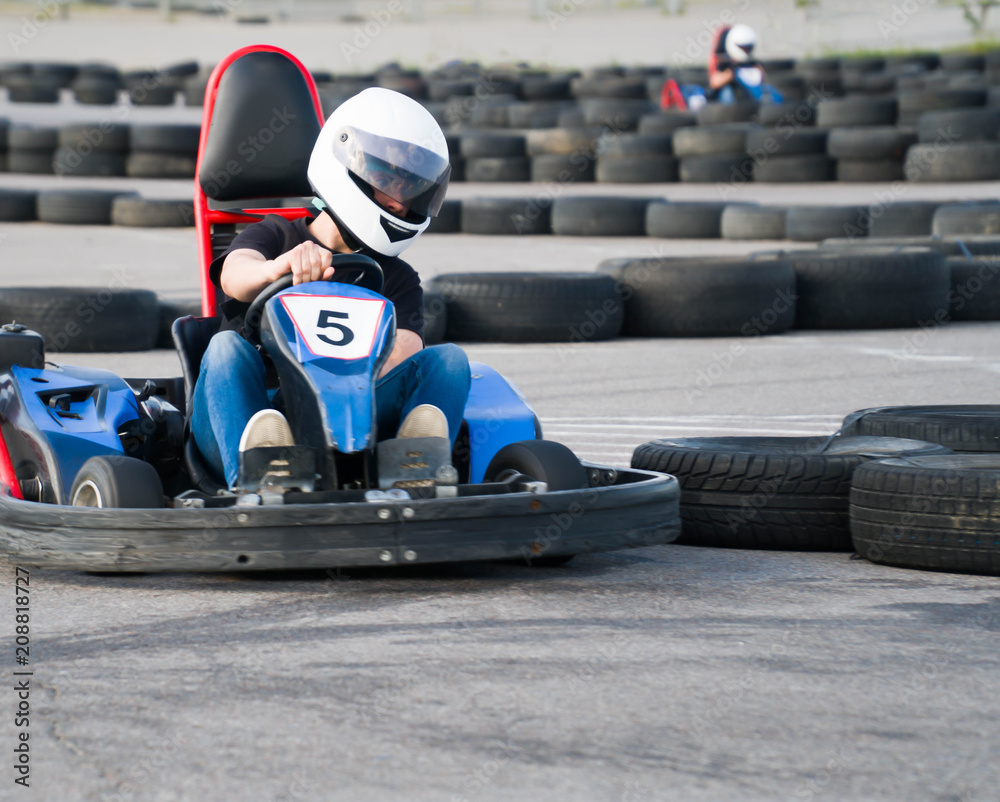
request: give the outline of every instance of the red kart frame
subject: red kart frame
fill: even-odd
[[[245,210],[251,214],[211,209],[198,177],[201,171],[203,157],[211,125],[219,82],[227,69],[240,58],[250,53],[267,52],[276,53],[285,57],[299,69],[309,89],[321,128],[325,120],[317,89],[313,77],[301,62],[287,51],[272,45],[257,44],[240,48],[229,55],[218,64],[211,74],[206,89],[197,160],[194,191],[194,211],[198,251],[202,309],[202,315],[209,317],[217,315],[216,291],[209,276],[209,267],[213,259],[212,242],[212,225],[256,222],[262,214],[277,214],[290,219],[297,219],[311,213],[310,209],[299,207],[270,208],[247,206]],[[2,454],[0,454],[0,468],[2,468]]]

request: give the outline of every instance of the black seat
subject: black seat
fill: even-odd
[[[184,384],[185,406],[185,431],[184,462],[195,488],[213,496],[220,490],[226,489],[225,485],[205,463],[195,444],[194,439],[190,434],[190,419],[193,408],[193,392],[200,370],[200,363],[211,339],[218,331],[221,323],[221,317],[205,318],[201,317],[185,316],[175,320],[172,327],[172,335],[181,365]]]
[[[219,80],[209,132],[203,151],[198,178],[202,190],[208,198],[218,201],[230,201],[256,198],[313,196],[306,174],[309,159],[321,127],[308,83],[298,66],[282,53],[261,51],[246,53],[230,64]]]

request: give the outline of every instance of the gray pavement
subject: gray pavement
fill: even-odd
[[[0,774],[0,799],[77,800],[608,800],[907,800],[993,802],[1000,782],[1000,583],[998,579],[893,569],[837,554],[758,552],[667,546],[579,558],[560,569],[471,564],[417,569],[227,575],[107,576],[32,570],[31,788],[13,788],[12,750]],[[992,403],[998,392],[1000,322],[878,332],[797,332],[756,339],[619,340],[588,345],[468,346],[469,355],[501,369],[537,407],[547,436],[594,460],[625,466],[636,444],[669,435],[828,433],[853,409],[888,403]],[[23,49],[0,58],[90,60],[101,54],[124,67],[217,59],[239,45],[262,39],[285,45],[316,69],[361,70],[394,58],[431,67],[455,56],[579,65],[668,61],[729,5],[747,13],[774,55],[832,48],[938,46],[967,40],[958,10],[922,4],[886,34],[893,3],[822,3],[823,8],[740,2],[692,4],[686,17],[671,20],[647,9],[612,17],[587,8],[556,26],[507,18],[395,21],[349,65],[338,46],[355,24],[239,26],[224,18],[156,25],[115,10],[44,24]],[[114,280],[180,299],[198,294],[193,231],[0,224],[0,286],[107,286]],[[789,244],[635,239],[501,238],[429,234],[407,254],[425,277],[462,270],[592,270],[601,259],[624,255],[745,253]],[[826,185],[742,187],[732,199],[780,204],[873,203],[889,187]],[[57,354],[59,361],[108,367],[129,376],[177,375],[176,355],[160,351],[140,354]],[[557,188],[568,194],[647,194],[677,199],[719,199],[718,186],[579,186]],[[894,199],[996,197],[997,183],[903,186]],[[128,186],[152,197],[190,198],[190,183],[111,179],[84,185]],[[545,198],[545,187],[455,184],[451,197],[499,194]],[[5,648],[13,649],[14,565],[3,561],[6,608],[0,630]],[[58,122],[79,109],[6,106],[0,116]],[[0,749],[15,747],[13,676],[8,672]],[[83,186],[62,178],[1,175],[0,186]],[[23,7],[6,7],[0,15],[0,42],[21,29]],[[135,109],[133,120],[189,117],[197,112]]]
[[[836,554],[748,552],[669,546],[579,558],[559,570],[473,564],[415,569],[230,575],[103,576],[32,570],[31,788],[16,797],[55,800],[506,800],[995,800],[1000,736],[1000,584],[997,579],[890,569]],[[618,340],[590,345],[468,346],[469,355],[503,370],[536,406],[548,437],[564,441],[586,458],[624,466],[638,443],[663,435],[827,433],[852,409],[887,403],[989,403],[997,397],[999,324],[955,324],[928,331],[804,332],[754,339]],[[35,284],[95,281],[115,265],[135,266],[144,286],[189,293],[194,287],[192,233],[101,228],[73,230],[36,224],[4,228],[2,281],[27,271]],[[598,256],[643,242],[502,239],[429,236],[414,249],[415,262],[491,269],[506,259],[516,268],[589,269]],[[146,354],[58,355],[64,362],[107,366],[129,375],[177,374],[176,355],[161,351]],[[8,589],[3,641],[13,648],[13,591]],[[0,724],[3,749],[15,746],[10,714]],[[11,767],[4,769],[0,798],[14,798]],[[688,241],[676,245],[703,252],[720,244]]]

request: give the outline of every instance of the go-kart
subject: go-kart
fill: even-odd
[[[279,394],[298,446],[251,448],[241,455],[241,487],[231,492],[207,466],[190,433],[191,399],[203,351],[221,323],[208,265],[231,241],[237,227],[270,212],[295,217],[306,210],[287,201],[309,195],[304,163],[323,118],[311,77],[293,56],[267,45],[237,50],[216,68],[208,84],[195,197],[202,275],[203,317],[181,317],[172,328],[184,376],[167,379],[123,379],[107,371],[46,363],[43,338],[12,323],[0,328],[0,549],[22,564],[99,571],[209,571],[366,566],[518,558],[553,565],[579,553],[672,542],[680,533],[678,482],[663,474],[582,463],[567,447],[543,439],[536,413],[511,383],[485,364],[472,362],[472,385],[456,444],[437,437],[376,440],[374,381],[394,342],[396,320],[392,303],[381,295],[381,268],[360,254],[335,257],[336,281],[292,285],[288,275],[259,295],[246,315],[246,337],[271,359],[280,382]],[[285,141],[243,165],[228,163],[249,132],[260,133],[280,98]]]

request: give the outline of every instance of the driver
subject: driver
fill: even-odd
[[[757,36],[753,29],[743,23],[732,26],[723,26],[716,32],[715,47],[709,57],[708,67],[709,77],[709,99],[724,102],[732,102],[740,95],[746,95],[737,77],[737,69],[759,67],[752,54],[757,43]]]
[[[419,276],[409,264],[397,257],[423,233],[440,209],[451,173],[444,134],[434,118],[417,101],[385,88],[370,88],[343,103],[325,122],[310,157],[307,177],[316,195],[314,216],[292,221],[272,214],[247,227],[210,266],[211,280],[223,291],[223,324],[205,351],[193,396],[192,433],[200,453],[232,489],[239,486],[239,452],[259,446],[292,446],[294,442],[286,417],[272,407],[263,356],[243,337],[244,317],[253,299],[279,277],[291,272],[294,284],[336,278],[331,262],[333,253],[363,252],[377,261],[385,274],[382,294],[394,303],[397,317],[396,340],[375,384],[377,437],[448,437],[454,445],[469,394],[470,372],[466,353],[452,343],[424,348],[422,293]]]

